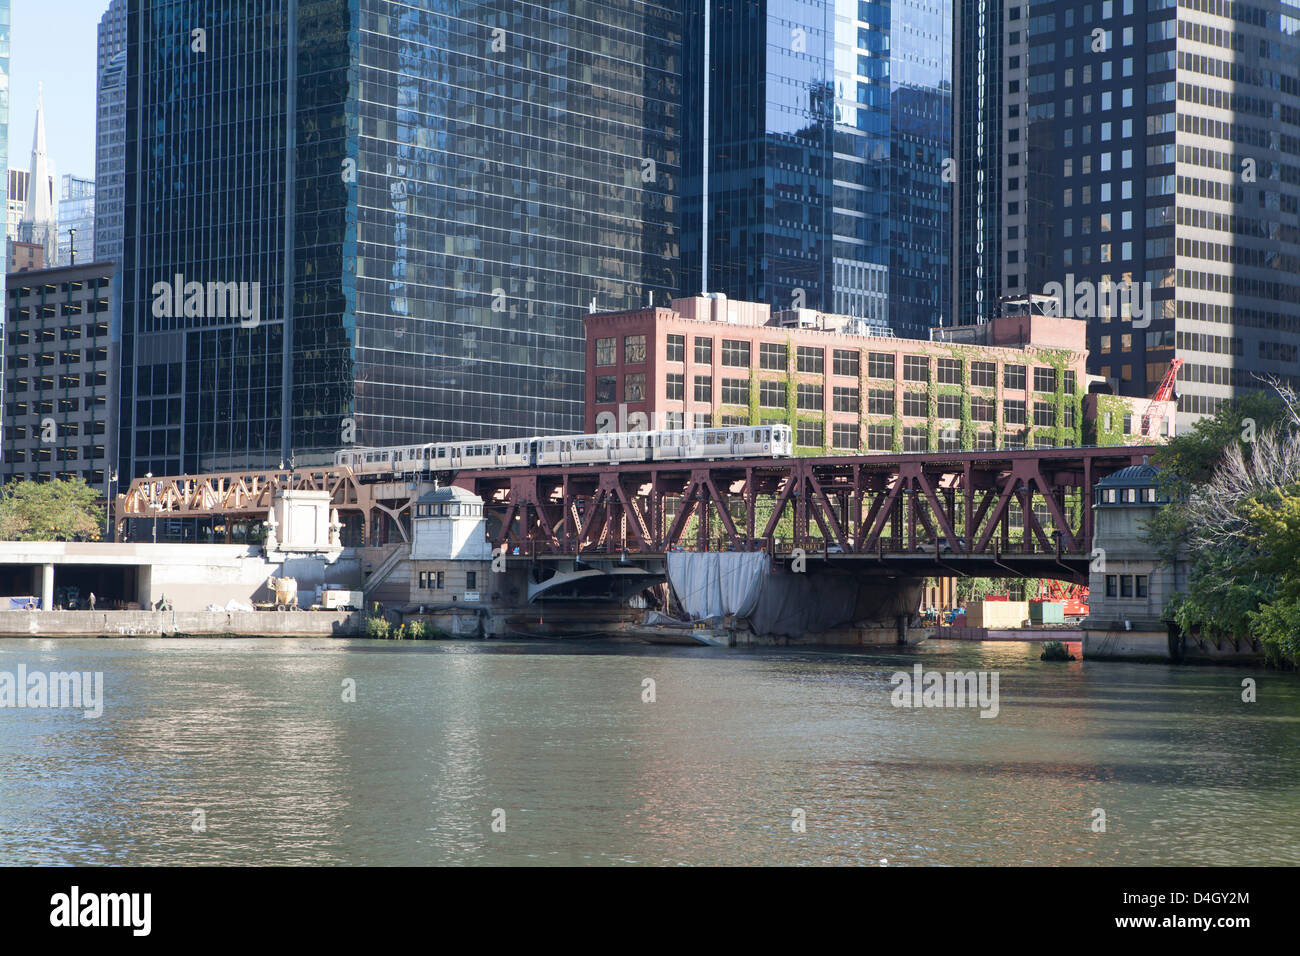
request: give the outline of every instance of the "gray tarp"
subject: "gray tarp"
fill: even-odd
[[[667,569],[670,582],[681,605],[693,619],[705,619],[729,615],[748,617],[757,605],[762,587],[769,574],[769,556],[762,552],[674,552],[667,553]]]

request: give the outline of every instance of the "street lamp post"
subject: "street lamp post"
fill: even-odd
[[[113,488],[118,482],[118,473],[116,469],[112,469],[107,480],[106,513],[106,518],[105,541],[107,541],[112,533]]]
[[[150,506],[153,513],[152,539],[155,544],[156,542],[157,516],[158,512],[154,486],[152,479],[152,472],[147,472],[145,477],[149,483],[149,494]]]
[[[77,231],[75,228],[69,228],[70,240],[70,245],[69,249],[70,255],[70,265],[75,265],[75,257],[76,255],[75,242]]]

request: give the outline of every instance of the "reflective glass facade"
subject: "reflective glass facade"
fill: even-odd
[[[376,444],[580,430],[582,421],[583,315],[589,307],[623,310],[677,289],[681,20],[677,6],[621,0],[600,5],[300,0],[225,3],[215,12],[197,3],[154,0],[132,6],[129,16],[126,208],[122,413],[124,474],[208,471],[319,460],[345,442]],[[156,283],[258,283],[258,321],[244,325],[199,306],[157,311]],[[191,30],[206,28],[206,52],[195,52]]]
[[[786,308],[797,306],[884,319],[900,334],[924,336],[931,325],[952,322],[950,268],[953,233],[950,184],[943,182],[944,161],[951,155],[952,4],[935,0],[715,0],[708,4],[709,44],[705,49],[705,6],[692,4],[687,16],[686,130],[683,229],[683,295],[709,291]]]
[[[11,11],[10,0],[0,0],[0,170],[8,171],[9,81]],[[9,176],[0,177],[0,194],[4,199],[3,208],[8,208],[8,184]],[[5,301],[5,277],[7,269],[0,269],[0,302]],[[0,339],[0,360],[4,359],[4,344]],[[0,443],[4,438],[3,425],[0,423]]]
[[[109,260],[120,263],[123,239],[123,179],[125,163],[126,63],[126,0],[112,0],[98,25],[97,46],[96,141],[95,175],[96,193],[94,228],[94,258],[99,261]]]

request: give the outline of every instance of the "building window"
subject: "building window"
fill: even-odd
[[[954,394],[942,394],[937,397],[937,409],[938,417],[944,419],[959,419],[961,415],[961,396]]]
[[[1072,370],[1066,370],[1064,373],[1064,390],[1067,395],[1074,395],[1077,385],[1076,373]]]
[[[1022,400],[1004,400],[1004,422],[1009,425],[1014,424],[1022,425],[1026,423],[1026,402]]]
[[[666,361],[673,362],[684,362],[685,358],[685,336],[678,334],[669,334],[666,339]]]
[[[615,364],[615,354],[616,338],[598,338],[596,341],[596,366],[610,366]]]
[[[940,358],[937,362],[938,383],[943,384],[961,385],[962,381],[962,360],[956,359]]]
[[[760,382],[760,406],[768,408],[784,408],[786,404],[786,382],[764,380]]]
[[[1043,402],[1033,402],[1034,425],[1039,426],[1050,426],[1054,424],[1054,408],[1052,404]]]
[[[749,384],[747,379],[722,378],[722,403],[730,405],[748,405]]]
[[[626,374],[624,386],[624,400],[628,402],[645,402],[645,373],[640,373]]]
[[[778,343],[760,343],[760,367],[765,370],[778,371],[786,371],[788,355],[786,346]]]
[[[797,407],[802,410],[823,410],[823,390],[821,385],[799,383],[797,387]]]
[[[871,389],[868,393],[868,412],[873,415],[893,415],[895,405],[893,389]]]
[[[713,400],[712,389],[712,376],[695,376],[693,396],[696,402],[707,403],[711,404]]]
[[[670,411],[666,413],[666,427],[670,430],[680,430],[684,429],[684,413],[680,411]]]
[[[1139,598],[1146,598],[1148,595],[1148,575],[1135,575],[1134,579],[1135,591],[1135,596]]]
[[[617,381],[616,376],[596,376],[596,389],[595,400],[597,404],[601,404],[612,403],[616,401],[616,395]]]
[[[971,416],[973,421],[990,422],[995,422],[995,399],[977,396],[972,396],[971,401]]]
[[[996,364],[992,362],[972,362],[971,369],[971,385],[977,387],[994,388],[996,379]]]
[[[1025,445],[1023,433],[1018,432],[1009,432],[1004,435],[1003,448],[1010,450],[1019,450],[1024,449]]]
[[[477,575],[475,571],[468,571],[466,574],[466,589],[471,591],[477,589]]]
[[[724,339],[722,343],[722,364],[729,367],[748,368],[750,364],[750,343],[742,340],[730,340]]]
[[[824,352],[823,348],[799,346],[797,350],[797,370],[802,373],[824,374]]]
[[[993,432],[978,432],[975,439],[975,450],[986,451],[992,451],[995,447],[995,440]]]
[[[821,422],[813,422],[799,421],[797,429],[797,444],[806,447],[821,447],[823,443],[823,432]]]
[[[1133,598],[1133,575],[1120,575],[1120,598]]]
[[[859,410],[859,391],[857,387],[837,387],[833,391],[833,410],[837,412],[843,412],[857,414]]]
[[[694,341],[694,363],[712,365],[712,356],[713,342],[711,338],[703,337],[696,337]]]
[[[905,381],[924,382],[930,382],[929,358],[925,356],[907,355],[904,359],[904,377]]]
[[[1053,393],[1056,389],[1056,370],[1052,368],[1034,367],[1034,391],[1042,393]]]
[[[903,414],[908,417],[928,417],[929,413],[928,406],[928,397],[925,393],[905,392],[903,403]]]
[[[625,364],[643,364],[646,360],[646,335],[629,335],[624,338],[624,347],[625,353],[624,358]]]
[[[833,373],[837,375],[859,377],[860,363],[859,352],[855,350],[835,349],[833,355]]]
[[[833,446],[838,449],[858,450],[860,445],[859,430],[857,424],[848,424],[836,423],[832,425],[833,433]]]
[[[880,425],[868,425],[867,434],[868,450],[885,452],[892,451],[893,445],[893,426],[888,424]]]
[[[927,450],[928,442],[928,430],[923,427],[908,427],[903,429],[903,451],[908,452],[923,452]]]
[[[1023,365],[1004,365],[1004,388],[1010,390],[1017,390],[1024,391],[1026,384],[1026,367]]]
[[[693,416],[693,429],[706,429],[712,427],[711,415],[708,413],[695,413]]]
[[[884,353],[870,352],[868,358],[868,376],[874,378],[895,379],[895,355],[891,353]]]
[[[684,401],[684,375],[680,373],[668,373],[666,376],[666,399],[674,401]]]

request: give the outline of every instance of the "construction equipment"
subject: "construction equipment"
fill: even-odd
[[[1037,597],[1033,600],[1041,602],[1058,602],[1064,604],[1064,615],[1068,617],[1088,616],[1089,587],[1082,585],[1072,584],[1052,579],[1042,579],[1040,583]]]
[[[270,577],[267,583],[268,589],[274,593],[276,610],[283,611],[291,609],[297,609],[298,604],[297,587],[296,579],[289,577]]]
[[[1160,385],[1147,406],[1141,418],[1141,436],[1149,438],[1158,437],[1162,425],[1167,411],[1166,404],[1172,400],[1177,373],[1185,360],[1181,358],[1174,358]]]

